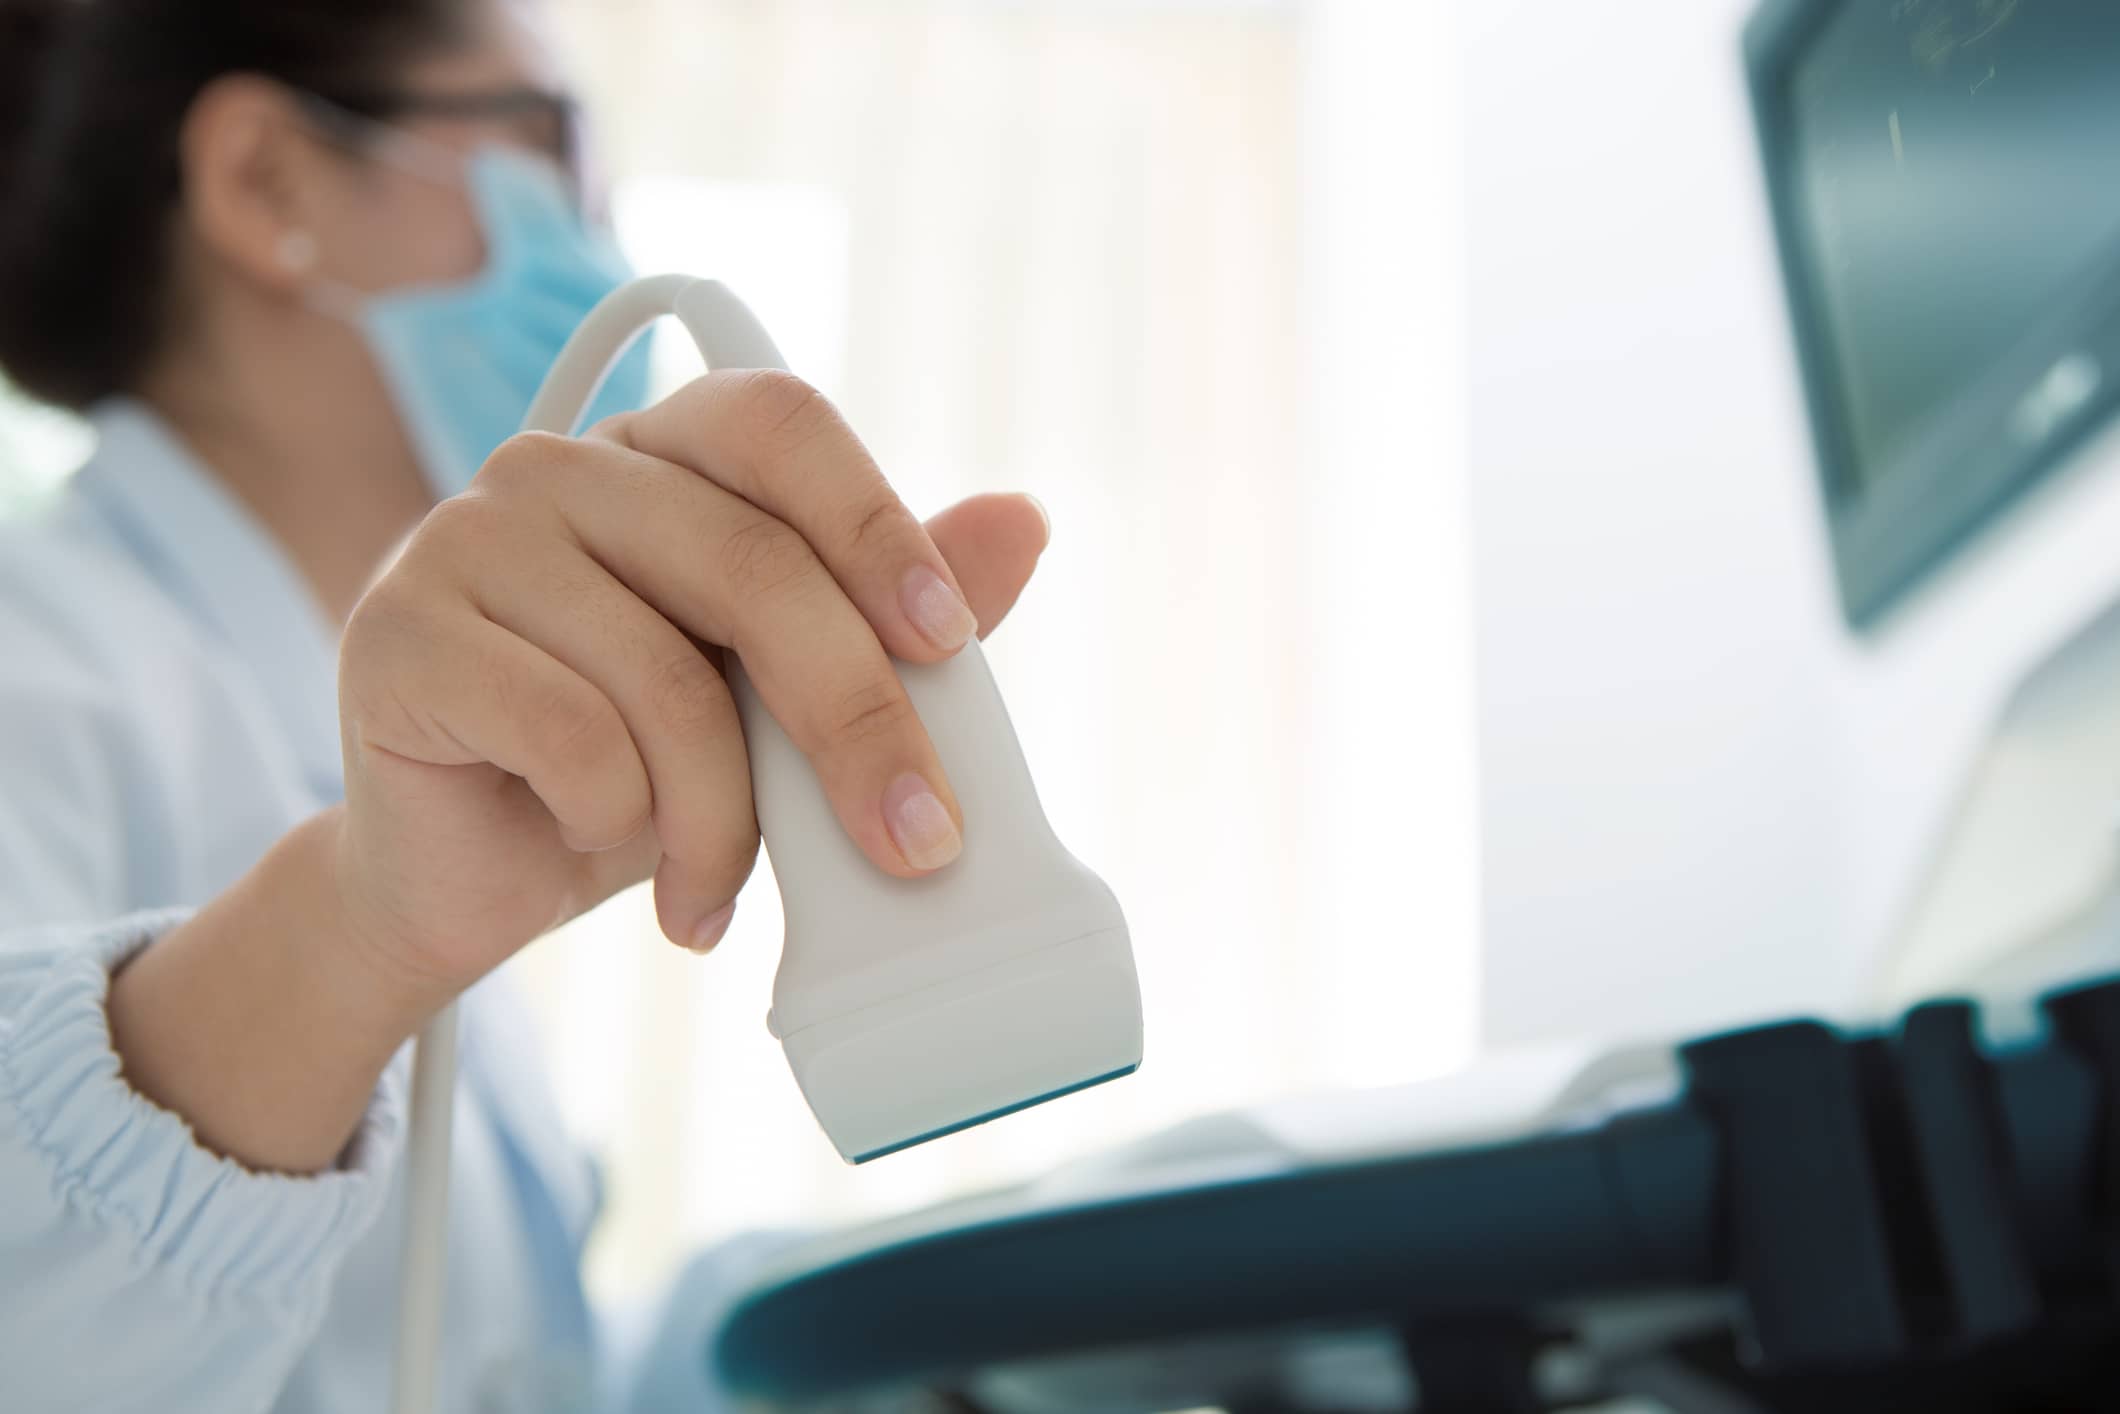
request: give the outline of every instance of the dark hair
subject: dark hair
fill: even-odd
[[[181,192],[178,134],[195,97],[214,79],[235,72],[255,73],[322,96],[385,86],[406,61],[447,46],[464,29],[466,0],[0,0],[0,370],[32,396],[74,409],[135,388],[167,331],[170,232]]]

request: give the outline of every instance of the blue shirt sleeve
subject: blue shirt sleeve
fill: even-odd
[[[253,1173],[198,1146],[183,1119],[146,1101],[125,1083],[111,1041],[105,1006],[111,971],[179,919],[167,913],[135,917],[90,930],[50,929],[0,940],[0,1269],[0,1356],[12,1407],[46,1410],[266,1410],[319,1324],[339,1261],[377,1217],[405,1127],[403,1059],[388,1072],[337,1170],[309,1178]]]
[[[338,794],[334,639],[271,544],[144,415],[100,423],[98,457],[47,515],[0,525],[0,1412],[213,1410],[216,1414],[366,1414],[383,1406],[390,1380],[399,1182],[409,1046],[380,1081],[354,1138],[331,1171],[304,1178],[251,1172],[198,1145],[183,1119],[131,1090],[111,1043],[106,1004],[112,972],[185,916],[135,911],[214,898],[292,825]],[[523,1234],[532,1197],[571,1219],[556,1124],[516,1063],[502,1061],[497,1098],[460,1081],[452,1157],[450,1294],[441,1408],[473,1410],[523,1368],[542,1368],[558,1339],[540,1317],[547,1288],[581,1298],[571,1247],[552,1263]],[[485,1058],[486,1028],[467,1027],[467,1070]],[[493,998],[466,1021],[508,1010]]]
[[[404,1128],[402,1057],[380,1087],[336,1170],[309,1178],[254,1173],[199,1146],[182,1117],[157,1107],[128,1086],[110,1038],[106,1007],[111,972],[185,916],[176,910],[123,916],[127,894],[170,896],[160,881],[184,840],[176,798],[144,735],[193,706],[182,692],[129,703],[126,682],[98,669],[86,640],[40,612],[18,559],[0,602],[0,936],[0,1403],[13,1410],[268,1410],[318,1328],[344,1256],[373,1224],[387,1192]]]

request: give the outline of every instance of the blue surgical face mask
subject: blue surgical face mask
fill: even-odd
[[[327,306],[352,321],[366,338],[438,497],[463,492],[488,456],[519,428],[538,388],[572,331],[599,301],[632,274],[615,245],[581,218],[554,167],[528,154],[493,146],[471,153],[462,170],[488,250],[484,269],[466,281],[401,288],[370,296],[334,290]],[[640,340],[613,368],[583,424],[645,404],[648,385],[648,341]]]

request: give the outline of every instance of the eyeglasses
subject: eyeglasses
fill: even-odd
[[[529,147],[550,157],[564,174],[579,209],[591,206],[580,106],[570,95],[526,85],[481,91],[424,93],[407,90],[350,90],[300,94],[306,108],[322,122],[342,135],[357,139],[375,125],[388,125],[403,119],[424,117],[506,125]]]

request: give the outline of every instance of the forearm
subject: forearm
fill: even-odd
[[[128,1081],[140,1094],[184,1118],[204,1146],[257,1170],[310,1174],[332,1167],[351,1137],[392,1054],[447,999],[443,989],[388,972],[362,943],[339,894],[335,864],[340,812],[332,809],[291,831],[243,880],[129,962],[113,979],[108,1005],[112,1038]]]

